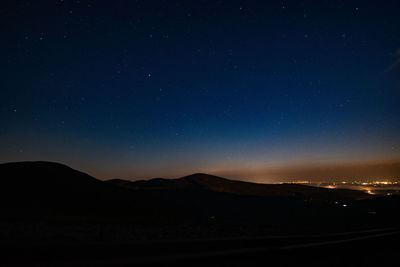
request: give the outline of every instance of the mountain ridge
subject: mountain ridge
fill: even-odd
[[[73,194],[81,196],[87,194],[100,195],[113,194],[121,189],[126,193],[131,190],[136,191],[169,191],[173,190],[186,191],[195,191],[236,194],[236,195],[284,197],[303,197],[313,199],[361,199],[370,197],[366,193],[359,191],[344,189],[329,189],[305,185],[285,184],[261,184],[229,179],[205,173],[196,173],[174,179],[156,178],[145,180],[131,181],[120,179],[115,179],[104,181],[95,178],[87,174],[60,163],[43,161],[27,161],[23,162],[0,163],[1,192],[6,195],[10,193],[9,190],[18,192],[34,198],[49,195],[54,195],[51,190],[59,190],[55,197],[65,196]]]
[[[35,216],[39,214],[77,213],[81,214],[95,212],[100,213],[103,209],[111,211],[113,206],[117,206],[121,203],[126,203],[133,204],[135,200],[130,191],[125,188],[110,184],[105,183],[83,172],[74,169],[66,165],[54,162],[40,161],[26,161],[22,162],[0,163],[0,208],[7,211],[6,213],[13,214],[31,214]]]
[[[162,178],[155,178],[147,180],[127,181],[129,180],[117,179],[107,180],[106,182],[118,185],[127,188],[135,190],[159,190],[163,191],[174,190],[184,190],[207,191],[221,193],[228,193],[240,195],[267,196],[302,197],[313,198],[352,199],[361,199],[370,197],[366,193],[359,191],[343,189],[335,189],[335,190],[305,185],[289,184],[268,184],[254,183],[243,181],[229,179],[204,173],[195,173],[179,178],[172,179]]]

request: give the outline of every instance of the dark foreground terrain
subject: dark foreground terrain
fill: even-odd
[[[196,174],[174,180],[158,179],[134,182],[115,180],[104,182],[60,164],[45,162],[0,163],[0,247],[2,254],[0,265],[19,266],[33,265],[42,266],[66,265],[71,266],[159,265],[209,266],[294,265],[312,266],[367,265],[395,264],[399,239],[399,206],[400,200],[398,196],[372,197],[359,191],[339,189],[334,190],[298,185],[264,185],[235,181],[204,174]]]
[[[400,230],[392,228],[375,230],[342,233],[338,234],[275,236],[252,238],[236,238],[154,241],[122,243],[118,244],[106,243],[60,245],[56,246],[16,246],[1,247],[5,256],[2,260],[3,264],[9,266],[33,265],[40,266],[52,266],[56,265],[75,266],[160,266],[168,265],[177,266],[258,266],[270,264],[284,266],[337,266],[341,265],[370,266],[381,266],[385,265],[394,266],[397,261]]]

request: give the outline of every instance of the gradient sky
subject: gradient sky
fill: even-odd
[[[206,172],[265,182],[288,178],[347,176],[400,178],[400,26],[400,1],[133,1],[5,1],[0,8],[0,69],[0,162],[31,160],[47,160],[61,162],[101,178],[145,178],[157,176],[174,177],[197,172]],[[366,166],[377,166],[372,173]]]

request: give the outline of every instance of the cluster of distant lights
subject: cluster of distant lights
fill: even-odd
[[[357,181],[345,182],[347,181],[337,182],[331,182],[317,183],[306,180],[302,180],[298,181],[294,181],[284,182],[280,182],[280,184],[316,184],[320,185],[324,184],[333,185],[342,185],[340,184],[346,185],[344,184],[353,185],[374,186],[379,185],[400,185],[400,182],[382,181],[371,181],[365,182]]]
[[[358,185],[367,185],[371,186],[378,185],[395,185],[400,184],[399,182],[383,181],[379,181],[363,182],[358,182],[360,181],[347,182],[343,181],[339,183],[341,184],[345,184]],[[333,182],[334,186],[336,183],[337,182]]]
[[[336,189],[338,185],[339,186],[342,185],[363,186],[361,187],[367,186],[371,186],[375,187],[393,185],[399,185],[400,187],[400,182],[394,181],[394,182],[386,180],[382,181],[383,180],[375,181],[369,181],[365,182],[359,181],[355,181],[347,182],[349,181],[333,182],[322,182],[318,183],[312,182],[308,180],[298,180],[296,181],[284,182],[280,182],[280,184],[297,184],[310,185],[314,185],[321,186],[328,189]],[[373,195],[376,193],[370,189],[372,188],[366,188],[364,191],[369,194]],[[392,193],[387,193],[387,195],[392,195]]]

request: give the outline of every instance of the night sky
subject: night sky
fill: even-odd
[[[0,72],[0,162],[31,160],[46,160],[60,162],[100,178],[126,178],[175,177],[196,172],[205,172],[262,182],[275,182],[281,179],[344,177],[373,178],[386,177],[391,179],[400,178],[400,1],[116,1],[15,1],[3,1],[0,10]]]

